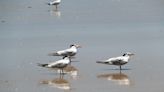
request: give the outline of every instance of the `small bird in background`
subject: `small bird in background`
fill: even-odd
[[[57,6],[60,4],[61,0],[55,0],[50,2],[49,1],[48,5],[55,5],[57,10]]]
[[[64,50],[56,51],[58,52],[54,52],[47,54],[50,56],[70,56],[71,57],[76,55],[78,51],[77,49],[82,47],[81,46],[76,44],[72,44],[71,46],[70,44],[70,48]]]
[[[61,70],[60,74],[61,74],[65,73],[63,72],[63,68],[65,68],[70,62],[70,58],[68,56],[64,56],[63,59],[53,62],[45,64],[42,64],[38,63],[38,66],[49,68],[57,68]]]
[[[110,65],[116,65],[120,67],[120,70],[122,70],[121,66],[127,64],[130,59],[130,57],[134,55],[133,53],[127,52],[125,53],[121,56],[110,58],[106,60],[102,60],[95,62],[98,63]]]

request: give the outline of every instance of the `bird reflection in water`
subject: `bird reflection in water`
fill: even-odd
[[[78,69],[71,65],[67,65],[67,67],[63,68],[64,75],[65,74],[69,74],[70,75],[72,79],[77,79],[78,77]],[[58,73],[60,73],[60,69],[54,68],[56,69],[52,69],[54,70]]]
[[[50,10],[47,11],[51,13],[50,14],[51,16],[55,16],[59,18],[61,15],[61,14],[60,10],[53,6]]]
[[[49,14],[53,16],[60,17],[61,16],[61,12],[60,11],[56,9],[53,9],[48,11],[51,13]]]
[[[101,74],[97,76],[97,78],[108,79],[106,80],[112,81],[120,85],[130,85],[131,83],[128,76],[127,75],[120,72],[121,73],[117,73],[105,74]]]
[[[45,80],[41,81],[41,84],[46,84],[59,89],[66,90],[71,90],[71,88],[70,84],[67,80],[62,77],[65,75],[60,75],[60,77],[58,78],[56,78],[52,80]]]

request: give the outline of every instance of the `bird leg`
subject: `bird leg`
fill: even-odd
[[[120,69],[120,76],[122,72],[121,71]]]
[[[54,6],[56,6],[56,10],[58,10],[57,7],[57,5]]]
[[[69,65],[71,65],[71,61],[72,63],[71,57],[69,57],[70,62]]]
[[[62,75],[64,74],[63,69],[62,67],[61,71]]]
[[[61,80],[61,76],[62,76],[60,72],[60,78]]]
[[[63,74],[63,69],[62,68],[58,68],[60,69],[60,75]]]
[[[62,71],[60,68],[60,76],[62,72]]]
[[[72,60],[70,58],[70,62],[69,65],[71,65]]]
[[[63,79],[63,76],[65,75],[61,74],[60,75],[60,79]]]
[[[120,70],[122,70],[121,65],[120,66]]]

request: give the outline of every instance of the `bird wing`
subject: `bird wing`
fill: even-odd
[[[120,57],[116,57],[110,58],[106,61],[111,61],[111,62],[115,61],[119,61],[123,59],[122,58],[120,55]]]
[[[74,51],[73,50],[69,48],[70,49],[63,50],[56,52],[60,55],[70,55],[74,53]]]
[[[60,0],[55,0],[53,1],[52,2],[51,0],[50,5],[54,5],[60,3]]]
[[[127,63],[128,61],[127,62],[127,57],[121,56],[117,57],[110,58],[106,60],[97,61],[97,63],[107,64],[112,65],[122,65]]]
[[[54,4],[58,2],[57,0],[53,0],[55,1],[51,1],[50,4]]]
[[[63,56],[72,55],[74,53],[73,49],[69,48],[69,49],[62,50],[55,52],[50,53],[47,55],[52,56]]]
[[[48,67],[55,67],[56,65],[65,63],[64,60],[59,60],[55,62],[53,62],[48,64]]]
[[[112,62],[116,60],[113,58],[111,58],[107,60],[100,60],[95,63],[107,64],[112,65],[114,63]]]
[[[107,61],[111,64],[116,65],[124,64],[125,63],[124,58],[125,57],[120,56],[118,57],[109,58]]]

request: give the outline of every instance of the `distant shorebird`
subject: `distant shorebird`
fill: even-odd
[[[58,52],[54,52],[47,54],[50,56],[70,56],[71,57],[76,55],[77,53],[77,48],[81,48],[81,46],[76,44],[74,44],[70,45],[70,48],[68,49],[57,51]]]
[[[48,5],[55,5],[57,10],[57,6],[60,4],[61,0],[55,0],[50,2],[49,1]]]
[[[131,56],[135,54],[128,52],[127,52],[122,55],[122,56],[110,58],[106,60],[101,60],[96,62],[99,63],[111,65],[115,65],[120,66],[120,70],[122,70],[121,66],[127,63],[129,62],[127,61],[129,61]]]
[[[58,60],[58,61],[46,64],[38,64],[39,66],[49,68],[59,68],[61,70],[60,75],[62,73],[63,75],[64,71],[63,73],[63,68],[65,68],[70,62],[70,58],[66,56],[64,57],[62,58],[64,59]]]

